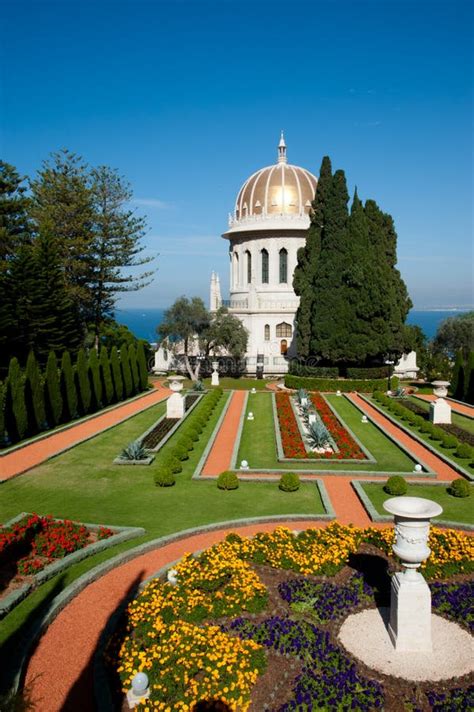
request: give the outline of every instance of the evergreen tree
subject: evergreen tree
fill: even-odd
[[[51,428],[59,424],[61,420],[62,408],[63,407],[61,393],[58,367],[55,354],[52,350],[48,356],[45,374],[45,396],[47,420]]]
[[[464,359],[463,354],[461,349],[459,349],[456,354],[456,358],[454,364],[451,377],[451,391],[455,398],[459,398],[460,393],[459,390],[460,371],[464,363]],[[461,394],[461,401],[462,399],[464,389],[462,389]]]
[[[25,373],[25,401],[29,425],[28,429],[30,434],[36,434],[45,428],[46,424],[44,389],[42,377],[34,352],[31,351],[28,356]]]
[[[133,393],[136,393],[139,389],[139,377],[137,360],[135,347],[130,343],[128,351],[130,368],[132,380],[132,385]]]
[[[102,405],[102,384],[99,361],[96,349],[90,349],[88,364],[92,395],[92,404],[93,410],[101,409]]]
[[[8,441],[8,436],[6,430],[6,383],[0,382],[0,448],[5,446]]]
[[[79,398],[80,412],[84,415],[90,412],[91,408],[91,397],[92,399],[91,387],[89,379],[88,370],[87,358],[83,349],[82,348],[78,351],[76,366],[76,374],[77,390]]]
[[[93,198],[94,222],[93,266],[91,284],[92,308],[96,337],[96,348],[98,344],[99,329],[102,321],[113,314],[117,295],[122,292],[139,290],[151,282],[153,270],[136,275],[127,268],[145,265],[154,259],[142,255],[144,249],[140,242],[146,232],[146,222],[144,218],[138,217],[128,207],[133,195],[129,184],[114,170],[104,165],[91,171],[91,190]]]
[[[26,195],[26,188],[22,185],[24,180],[12,165],[0,160],[0,274],[8,268],[9,261],[16,253],[20,246],[29,242],[30,238],[31,227],[29,223],[28,214],[29,199]]]
[[[120,349],[120,359],[124,389],[125,397],[127,398],[131,396],[133,392],[133,385],[132,376],[129,359],[129,354],[128,347],[125,342]]]
[[[15,357],[10,360],[6,385],[6,404],[5,408],[6,414],[6,428],[11,440],[15,442],[24,438],[27,432],[28,424],[28,420],[25,401],[24,386],[24,377],[21,371],[18,359]]]
[[[471,351],[468,358],[465,373],[465,381],[466,385],[465,390],[464,399],[468,404],[474,405],[474,351]]]
[[[111,350],[110,361],[113,382],[114,390],[114,397],[116,401],[121,401],[124,396],[124,391],[122,374],[119,356],[116,346],[113,346]]]
[[[139,390],[143,391],[147,388],[148,382],[148,371],[145,354],[144,346],[142,341],[139,341],[137,348],[137,360],[139,379]]]
[[[35,349],[35,339],[36,335],[34,323],[35,299],[34,295],[37,283],[38,276],[33,255],[35,249],[30,245],[21,245],[10,261],[8,269],[0,280],[0,284],[3,283],[2,306],[0,314],[5,315],[8,311],[8,316],[0,317],[0,328],[2,335],[0,342],[3,365],[5,365],[6,359],[15,356],[24,364],[29,352]]]
[[[103,397],[105,404],[109,404],[112,402],[114,394],[114,387],[112,379],[111,369],[108,355],[106,347],[102,345],[100,352],[100,359],[99,357]]]
[[[311,222],[306,241],[305,247],[298,249],[298,259],[293,278],[293,287],[296,294],[301,297],[296,316],[296,324],[297,350],[299,355],[306,358],[310,354],[311,326],[317,305],[314,299],[314,283],[321,247],[321,235],[324,229],[326,204],[329,191],[332,185],[332,169],[330,159],[326,156],[322,161],[316,194],[312,206]]]
[[[61,364],[61,376],[60,380],[63,405],[62,421],[65,422],[76,418],[78,414],[78,398],[74,374],[70,354],[68,351],[64,351],[62,355]]]

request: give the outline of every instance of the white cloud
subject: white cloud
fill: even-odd
[[[135,198],[131,201],[135,204],[141,206],[154,208],[159,209],[166,209],[172,207],[171,204],[161,200],[152,198]]]
[[[158,252],[160,257],[169,256],[181,256],[185,258],[192,256],[205,257],[203,256],[221,257],[226,254],[226,246],[218,235],[191,235],[183,236],[175,235],[171,236],[154,234],[148,237],[147,241],[151,246],[147,248],[149,252]]]

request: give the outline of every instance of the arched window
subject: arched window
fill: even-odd
[[[261,249],[262,271],[262,284],[269,284],[269,255],[267,249]]]
[[[288,347],[287,341],[286,339],[282,339],[282,340],[280,343],[280,351],[281,355],[285,355],[287,353]]]
[[[246,251],[247,267],[247,283],[249,284],[251,283],[252,265],[252,258],[251,254],[249,250]]]
[[[292,326],[285,322],[276,325],[276,334],[277,338],[284,338],[291,337],[292,335]]]
[[[236,286],[239,282],[239,256],[237,252],[233,252],[234,258],[234,262],[233,281],[233,285]]]
[[[264,330],[264,339],[265,341],[269,341],[270,339],[270,325],[266,324],[265,323]]]
[[[282,248],[279,253],[279,283],[287,283],[288,279],[288,253],[286,249]]]

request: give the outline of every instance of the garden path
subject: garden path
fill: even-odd
[[[291,529],[300,529],[326,526],[326,522],[308,521],[287,521],[230,527],[196,534],[160,547],[117,567],[88,586],[65,607],[47,629],[36,647],[27,667],[25,685],[31,695],[32,708],[41,712],[93,712],[95,708],[93,690],[93,656],[102,631],[110,617],[133,588],[164,566],[170,564],[180,558],[186,553],[204,549],[223,539],[231,531],[237,531],[242,535],[252,535],[259,531],[271,531],[278,526],[285,526]]]
[[[203,468],[202,474],[207,475],[218,475],[222,472],[230,468],[234,446],[236,440],[242,411],[245,401],[246,391],[233,391],[230,404],[225,415],[218,433],[215,439]]]
[[[470,406],[466,404],[457,402],[449,398],[444,399],[449,403],[453,411],[470,418],[474,418],[474,407]],[[434,395],[428,394],[415,394],[415,397],[428,402],[432,402],[436,401],[438,397]]]
[[[400,428],[395,425],[375,408],[369,404],[356,393],[346,394],[350,400],[381,427],[387,433],[393,436],[398,441],[405,446],[408,451],[413,457],[422,461],[428,465],[437,475],[437,479],[445,481],[450,481],[461,476],[457,472],[439,457],[426,448]]]
[[[14,450],[14,451],[0,456],[0,481],[6,480],[23,473],[56,455],[118,424],[132,416],[158,403],[169,396],[172,391],[165,387],[159,382],[154,382],[152,390],[133,400],[98,414],[93,417],[51,434],[41,439]]]

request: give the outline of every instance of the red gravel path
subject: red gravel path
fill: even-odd
[[[83,441],[160,402],[171,394],[170,390],[155,381],[154,390],[132,401],[112,409],[95,417],[25,446],[8,454],[0,456],[0,480],[6,480],[24,472],[65,450]]]
[[[237,435],[242,409],[245,401],[246,391],[234,391],[230,397],[231,401],[220,428],[201,473],[205,475],[218,475],[222,472],[230,468],[233,450]]]
[[[454,401],[452,399],[446,398],[453,411],[471,418],[474,418],[474,408],[466,404],[461,404]],[[417,399],[418,398],[425,401],[430,402],[436,401],[438,397],[434,395],[426,394],[415,394]]]
[[[118,567],[90,585],[70,602],[46,630],[29,662],[26,674],[25,684],[31,694],[34,707],[38,712],[92,712],[95,708],[93,697],[92,657],[102,631],[111,615],[132,588],[164,566],[180,558],[187,552],[191,552],[208,547],[224,538],[229,531],[238,531],[243,535],[251,535],[259,531],[271,531],[277,526],[285,526],[294,529],[325,526],[325,522],[305,521],[256,524],[239,527],[228,527],[220,530],[198,534],[185,539],[168,544]]]
[[[386,433],[389,433],[405,446],[408,451],[415,459],[419,459],[426,463],[437,475],[438,480],[450,481],[461,476],[456,471],[446,464],[442,459],[435,455],[428,449],[419,443],[385,417],[377,410],[369,404],[357,394],[351,394],[347,397],[373,420],[379,424]]]

